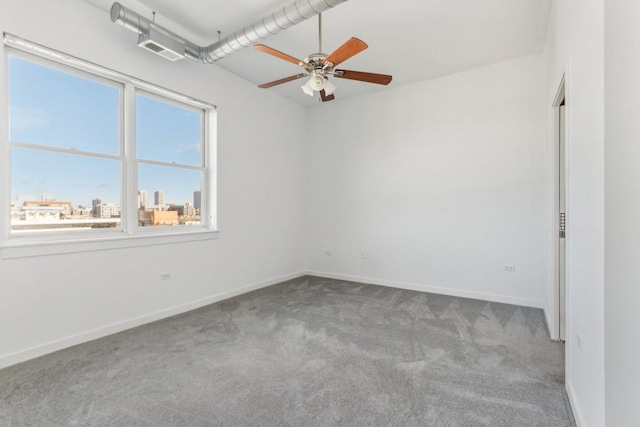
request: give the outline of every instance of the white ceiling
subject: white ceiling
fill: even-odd
[[[552,0],[350,0],[323,13],[323,51],[330,53],[351,37],[360,38],[369,45],[368,49],[343,63],[340,68],[393,75],[392,87],[437,77],[542,51]],[[122,5],[150,18],[152,10],[156,12],[156,22],[197,44],[207,45],[218,40],[218,30],[224,37],[292,2],[287,0],[119,0]],[[299,73],[302,69],[290,63],[248,48],[206,66],[219,66],[256,84],[264,83]],[[317,18],[312,18],[267,39],[262,43],[300,59],[318,50]],[[334,79],[338,88],[335,93],[336,101],[380,90],[386,90],[384,86],[341,79]],[[300,86],[306,81],[302,79],[265,90],[273,91],[303,106],[315,106],[318,102],[301,91]],[[108,11],[112,0],[84,0]],[[128,31],[120,27],[114,26],[114,31]],[[132,43],[137,42],[132,33]]]

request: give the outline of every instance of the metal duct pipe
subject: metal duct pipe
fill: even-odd
[[[217,42],[205,47],[198,46],[159,26],[117,2],[112,5],[111,12],[111,18],[112,22],[119,24],[132,31],[138,33],[141,37],[149,34],[152,28],[160,31],[181,45],[183,49],[181,53],[186,57],[201,63],[212,63],[244,47],[248,47],[268,37],[347,1],[348,0],[298,0],[277,10],[269,15]]]
[[[240,49],[259,42],[259,41],[288,28],[347,1],[348,0],[298,0],[277,10],[271,14],[236,32],[220,41],[209,46],[204,49],[204,58],[206,62],[210,62],[215,61]]]
[[[197,61],[201,60],[203,48],[182,38],[176,34],[157,25],[148,19],[129,9],[124,7],[120,3],[116,2],[111,6],[110,16],[113,23],[119,24],[128,29],[138,34],[140,38],[150,34],[151,28],[158,29],[175,42],[181,45],[182,52],[175,52],[183,55],[188,58]]]

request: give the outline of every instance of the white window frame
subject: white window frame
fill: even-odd
[[[1,145],[0,159],[2,159],[0,207],[1,222],[4,226],[0,240],[0,255],[3,259],[20,257],[110,249],[213,239],[218,238],[216,207],[216,137],[217,121],[216,106],[56,51],[5,33],[4,38],[4,67],[5,77],[3,82],[5,114],[2,120],[6,125],[0,140]],[[93,157],[121,161],[121,226],[117,228],[71,232],[55,231],[43,231],[28,233],[12,233],[10,221],[11,167],[10,148],[28,148],[31,144],[9,141],[9,121],[8,108],[9,96],[8,63],[9,55],[115,87],[120,88],[120,132],[119,153],[115,155],[88,154]],[[137,166],[140,160],[136,157],[135,134],[135,100],[138,93],[156,100],[196,111],[202,112],[201,131],[201,165],[193,168],[201,171],[201,226],[192,226],[139,227],[137,202],[138,186]],[[45,146],[42,151],[82,155],[84,152]],[[147,164],[170,165],[165,163],[143,160]]]
[[[202,144],[200,153],[202,161],[200,166],[196,166],[183,164],[177,164],[173,162],[158,161],[151,159],[144,159],[136,157],[135,147],[136,133],[135,126],[131,126],[130,133],[127,140],[134,142],[129,147],[130,152],[126,158],[135,160],[135,164],[130,166],[131,174],[137,174],[132,178],[137,184],[138,180],[137,173],[139,169],[138,164],[143,164],[192,170],[197,170],[201,172],[200,188],[201,194],[208,194],[207,189],[209,186],[209,170],[207,157],[209,144],[207,143],[210,130],[208,123],[206,110],[204,110],[200,107],[195,107],[141,88],[133,87],[131,97],[135,99],[137,95],[141,95],[153,100],[165,103],[189,110],[194,111],[203,112],[200,131]],[[171,227],[162,226],[158,227],[139,227],[138,223],[137,210],[130,212],[131,216],[126,221],[131,224],[134,234],[139,233],[156,233],[171,232]],[[208,228],[207,224],[209,208],[209,200],[203,200],[201,197],[201,211],[206,214],[200,218],[203,223],[199,228],[203,227]],[[129,123],[136,124],[135,113],[135,101],[131,104],[126,104],[132,106],[129,112]],[[136,201],[137,192],[131,195],[129,202]]]

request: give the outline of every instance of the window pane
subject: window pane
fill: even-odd
[[[202,225],[200,217],[201,203],[201,172],[193,170],[144,164],[139,164],[138,174],[139,178],[138,194],[139,204],[139,226],[146,226],[197,225]]]
[[[11,230],[45,230],[120,227],[121,167],[119,161],[39,151],[26,150],[14,148],[11,154]]]
[[[108,154],[119,154],[119,89],[100,83],[15,57],[9,56],[9,97],[10,119],[10,140],[18,142],[22,142]]]
[[[138,94],[136,98],[136,149],[138,158],[189,165],[200,166],[202,162],[201,157],[201,122],[202,112],[180,107],[173,104],[163,102]]]

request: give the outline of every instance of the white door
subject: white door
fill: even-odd
[[[560,230],[558,243],[559,263],[559,326],[559,339],[565,341],[566,324],[565,320],[566,312],[565,302],[566,286],[565,282],[566,258],[566,198],[565,143],[566,136],[565,133],[566,128],[565,105],[563,104],[558,107],[559,113],[559,129],[558,148],[559,186],[558,190],[559,198],[559,213],[558,217],[560,222],[559,230]]]

